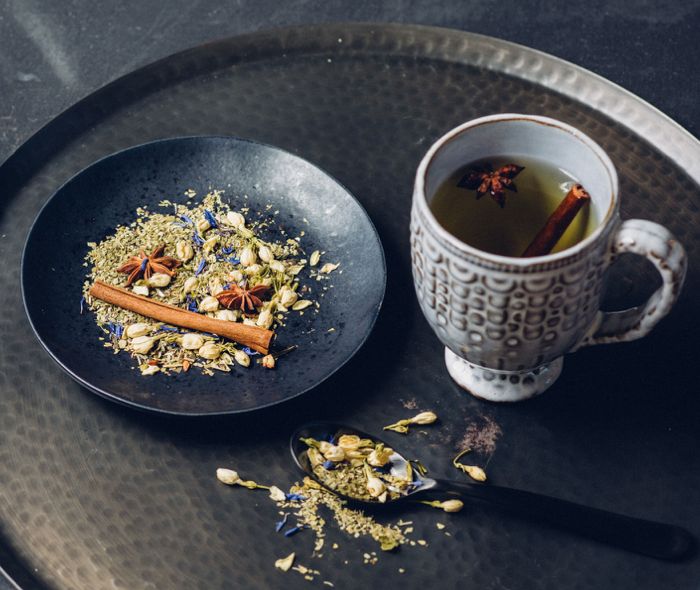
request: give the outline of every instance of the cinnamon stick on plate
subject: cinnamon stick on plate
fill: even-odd
[[[234,322],[214,319],[139,295],[127,290],[98,280],[90,287],[90,295],[106,302],[134,312],[146,317],[169,324],[197,331],[212,333],[237,342],[261,353],[267,355],[274,332],[266,329]]]
[[[572,187],[563,200],[551,215],[544,226],[523,253],[521,257],[534,257],[549,254],[583,206],[590,201],[590,195],[579,183]]]

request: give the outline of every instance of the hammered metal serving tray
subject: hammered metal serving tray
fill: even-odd
[[[69,109],[21,147],[0,169],[3,198],[0,323],[0,564],[23,589],[223,589],[310,588],[303,576],[275,571],[274,561],[292,551],[317,570],[337,588],[377,587],[428,588],[650,589],[695,587],[700,576],[699,559],[672,565],[623,552],[475,505],[453,516],[415,506],[400,516],[414,523],[413,539],[426,539],[429,547],[407,546],[366,566],[362,555],[376,546],[351,540],[330,526],[326,545],[337,542],[341,548],[312,559],[312,535],[275,535],[276,508],[265,495],[221,486],[213,476],[217,466],[230,466],[256,480],[286,486],[298,477],[287,451],[287,438],[295,426],[308,419],[339,420],[369,432],[419,409],[435,410],[442,422],[401,439],[400,448],[426,462],[435,476],[459,476],[449,465],[456,448],[469,444],[494,483],[530,489],[611,510],[682,525],[700,535],[700,428],[700,399],[694,377],[695,338],[700,328],[697,261],[700,238],[700,147],[695,139],[649,105],[597,76],[549,56],[502,41],[454,31],[421,27],[354,24],[285,29],[220,41],[177,54],[122,78]],[[40,207],[63,182],[96,159],[128,146],[160,138],[196,134],[231,134],[273,144],[298,154],[328,171],[356,195],[376,226],[386,252],[388,275],[386,300],[372,336],[352,361],[308,396],[250,415],[203,419],[151,416],[109,403],[88,393],[60,371],[34,338],[22,309],[18,277],[21,246]],[[408,223],[413,173],[423,153],[444,131],[468,119],[495,112],[525,112],[555,117],[584,130],[607,150],[621,174],[622,217],[646,217],[668,226],[688,248],[690,273],[680,303],[650,337],[634,343],[587,349],[566,358],[563,377],[544,396],[518,405],[492,405],[472,399],[451,382],[443,366],[443,352],[415,303],[409,262]],[[620,307],[644,298],[621,278],[607,305]],[[450,538],[435,527],[436,520],[446,523]]]

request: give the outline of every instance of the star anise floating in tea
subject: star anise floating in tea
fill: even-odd
[[[456,186],[477,191],[477,200],[488,193],[498,204],[502,209],[505,205],[505,189],[515,192],[518,192],[513,179],[525,168],[511,163],[494,170],[492,165],[487,163],[468,170]]]
[[[233,285],[228,289],[220,292],[216,296],[219,303],[228,309],[238,308],[245,313],[256,313],[256,308],[262,306],[263,300],[268,294],[269,288],[264,285],[258,285],[249,289],[241,287],[237,285]]]
[[[121,266],[117,270],[117,272],[128,274],[127,286],[130,286],[133,282],[142,277],[148,280],[154,273],[159,273],[166,274],[172,277],[174,274],[174,269],[181,266],[182,262],[170,256],[164,256],[165,245],[161,245],[157,247],[147,256],[142,250],[138,256],[132,256]]]

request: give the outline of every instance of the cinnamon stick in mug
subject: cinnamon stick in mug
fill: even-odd
[[[534,257],[549,254],[583,206],[590,201],[590,196],[580,184],[575,184],[549,218],[544,226],[523,253],[521,257]]]
[[[136,294],[128,290],[97,280],[90,289],[90,295],[106,302],[134,312],[146,317],[169,324],[197,331],[212,333],[236,342],[264,354],[268,354],[271,340],[274,335],[273,331],[262,328],[229,321],[214,319]]]

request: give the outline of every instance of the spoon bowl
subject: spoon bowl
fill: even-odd
[[[409,500],[419,501],[429,495],[432,499],[439,494],[470,500],[480,500],[533,521],[542,522],[633,552],[669,561],[680,561],[695,554],[695,538],[686,530],[677,526],[622,515],[527,491],[479,483],[427,478],[412,470],[412,484],[409,491],[396,499],[388,499],[385,503],[348,496],[328,487],[313,471],[308,455],[308,446],[300,439],[309,437],[319,441],[335,442],[341,435],[350,434],[384,443],[381,439],[357,429],[333,422],[314,422],[303,425],[294,432],[290,441],[290,449],[294,460],[301,470],[326,489],[345,499],[366,507],[386,506]],[[390,457],[390,474],[406,478],[410,462],[391,445],[384,445],[395,450]]]
[[[311,438],[321,441],[333,442],[346,433],[373,440],[377,442],[383,442],[374,436],[355,428],[351,428],[338,423],[326,422],[316,422],[306,424],[295,431],[290,440],[290,449],[296,465],[315,481],[335,494],[349,501],[369,507],[380,506],[403,501],[409,498],[416,500],[416,494],[423,494],[428,490],[434,489],[437,485],[436,480],[422,476],[414,469],[411,470],[414,484],[411,491],[395,499],[389,499],[384,503],[377,501],[370,501],[360,498],[349,496],[331,488],[317,477],[310,463],[308,455],[308,447],[301,439]],[[409,467],[409,460],[395,450],[389,460],[389,474],[406,479]],[[385,445],[393,449],[392,445]]]

